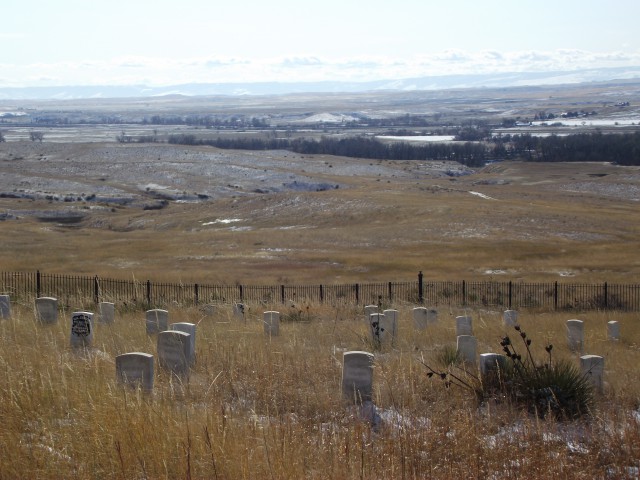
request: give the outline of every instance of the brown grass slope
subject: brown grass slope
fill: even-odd
[[[108,276],[230,283],[323,283],[414,279],[420,269],[431,279],[489,279],[497,275],[513,281],[565,280],[581,282],[637,282],[640,277],[638,253],[640,174],[638,168],[596,164],[543,164],[512,162],[491,165],[465,176],[448,176],[445,172],[454,166],[423,162],[383,162],[336,157],[300,156],[285,152],[232,152],[208,148],[104,144],[40,144],[10,142],[0,145],[1,192],[35,194],[37,199],[0,198],[0,212],[6,212],[0,230],[3,249],[2,269],[93,274]],[[155,205],[167,194],[206,194],[208,199],[189,203],[170,201],[164,209],[145,211],[144,206]],[[107,187],[132,200],[128,205],[85,199]],[[332,186],[324,191],[307,191],[290,186],[295,182],[317,185]],[[76,216],[76,224],[43,218],[53,214]],[[45,195],[58,196],[59,200],[46,200]]]

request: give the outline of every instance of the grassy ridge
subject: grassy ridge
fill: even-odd
[[[79,273],[119,278],[129,276],[195,283],[339,283],[411,279],[419,269],[433,280],[484,279],[500,271],[507,281],[554,281],[570,275],[572,281],[588,283],[638,283],[640,267],[636,257],[640,219],[637,213],[637,175],[632,166],[623,168],[600,164],[552,165],[508,163],[491,165],[474,175],[454,178],[406,178],[406,169],[420,168],[412,162],[389,162],[383,166],[398,176],[333,175],[332,170],[348,169],[363,162],[356,159],[331,158],[332,169],[323,157],[291,161],[291,172],[323,167],[323,180],[344,185],[340,189],[322,192],[283,192],[222,197],[199,204],[172,203],[163,210],[147,211],[135,207],[99,209],[87,202],[71,206],[87,216],[74,226],[41,221],[25,212],[61,209],[61,204],[1,198],[0,206],[19,218],[2,222],[3,247],[12,254],[3,257],[3,270],[40,270],[55,273]],[[233,224],[209,223],[221,219],[234,219]]]

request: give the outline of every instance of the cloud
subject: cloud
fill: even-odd
[[[281,63],[283,67],[288,67],[295,68],[299,67],[316,66],[322,65],[325,63],[316,57],[310,56],[312,57],[292,57],[284,58]]]
[[[275,81],[290,82],[335,80],[350,81],[389,80],[426,76],[521,72],[538,72],[613,67],[640,66],[640,52],[593,52],[575,49],[508,51],[487,50],[477,51],[451,49],[444,51],[407,57],[400,54],[392,57],[376,56],[357,56],[334,58],[310,55],[262,57],[258,58],[216,56],[193,58],[178,58],[126,56],[100,61],[18,64],[5,63],[0,65],[3,76],[0,86],[31,86],[148,84],[153,87],[183,83],[218,83]]]

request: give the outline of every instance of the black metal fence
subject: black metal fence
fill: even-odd
[[[0,293],[24,300],[45,296],[58,298],[63,304],[84,307],[107,301],[134,308],[164,307],[175,303],[186,306],[234,302],[272,304],[292,302],[296,304],[311,303],[342,304],[390,304],[407,303],[434,306],[497,307],[513,309],[522,308],[550,310],[582,310],[605,309],[632,311],[640,311],[640,284],[585,284],[502,282],[488,281],[477,282],[457,281],[425,281],[423,274],[419,273],[416,280],[407,282],[301,285],[222,285],[171,283],[103,278],[96,276],[74,276],[37,272],[0,272]]]

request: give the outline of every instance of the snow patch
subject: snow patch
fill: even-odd
[[[312,115],[299,121],[305,123],[341,123],[350,122],[356,120],[354,117],[347,115],[337,115],[329,113],[321,113]]]
[[[395,140],[413,142],[451,142],[455,140],[455,136],[451,135],[427,135],[405,136],[391,136],[381,135],[374,138],[385,140],[386,139],[391,140]]]
[[[470,194],[489,200],[496,200],[496,199],[487,195],[483,194],[479,192],[471,191],[469,191]]]
[[[227,224],[234,223],[242,221],[242,219],[236,218],[230,218],[228,219],[217,219],[213,221],[208,222],[204,222],[203,221],[202,226],[207,226],[217,224]]]

